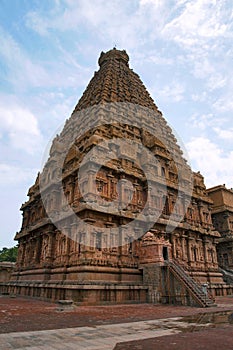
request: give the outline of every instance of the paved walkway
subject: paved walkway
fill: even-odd
[[[203,329],[203,324],[196,322],[185,321],[185,317],[175,317],[156,320],[143,321],[117,324],[82,327],[51,330],[41,331],[21,332],[2,334],[0,336],[0,349],[5,350],[13,349],[36,350],[51,350],[66,349],[81,350],[85,349],[92,350],[113,350],[116,344],[122,342],[132,341],[165,336],[179,333],[185,331]],[[204,327],[210,327],[209,322]]]
[[[3,297],[0,298],[0,335],[0,350],[22,349],[27,350],[54,350],[58,349],[93,350],[152,350],[156,349],[165,350],[197,350],[217,350],[221,348],[233,350],[233,296],[217,298],[218,307],[205,309],[166,305],[166,306],[146,304],[85,307],[81,305],[70,312],[57,312],[57,305],[32,299]]]

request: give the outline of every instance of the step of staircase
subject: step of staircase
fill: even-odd
[[[167,262],[167,264],[169,269],[189,291],[190,293],[195,299],[202,307],[210,307],[217,306],[214,302],[214,300],[209,297],[208,294],[205,294],[200,285],[186,272],[184,268],[180,266],[177,262],[171,261]]]

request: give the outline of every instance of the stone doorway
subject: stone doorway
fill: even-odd
[[[168,258],[168,247],[167,246],[163,246],[163,251],[162,249],[163,257],[164,261],[170,260]]]

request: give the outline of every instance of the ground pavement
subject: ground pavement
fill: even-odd
[[[59,349],[120,350],[133,350],[174,349],[178,350],[195,349],[220,349],[233,350],[233,296],[217,298],[217,307],[204,309],[180,306],[143,304],[104,306],[79,306],[70,311],[57,311],[57,305],[33,299],[18,297],[0,296],[0,340],[0,349],[6,350],[10,349],[51,350]]]

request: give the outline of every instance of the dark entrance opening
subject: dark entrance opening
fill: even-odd
[[[168,260],[168,247],[164,246],[163,249],[163,258],[165,261]]]
[[[100,251],[101,251],[102,245],[102,233],[100,232],[99,231],[96,235],[96,248]]]

